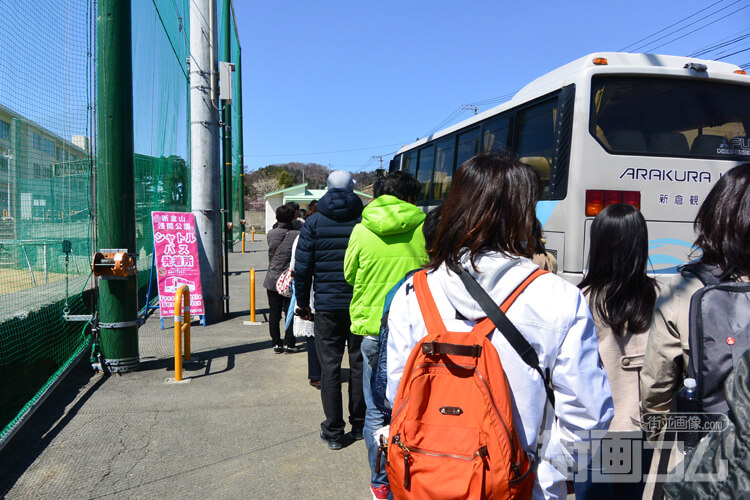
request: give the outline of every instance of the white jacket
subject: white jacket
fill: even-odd
[[[545,274],[534,280],[509,309],[507,316],[535,349],[543,369],[550,368],[555,398],[555,420],[548,411],[546,422],[542,422],[547,400],[543,382],[538,372],[527,365],[499,332],[495,331],[492,341],[500,356],[514,399],[514,424],[524,448],[532,459],[541,455],[533,498],[566,498],[565,472],[556,471],[551,462],[565,462],[560,468],[577,466],[570,450],[585,448],[588,431],[607,429],[614,414],[612,395],[605,371],[599,359],[597,336],[594,323],[583,295],[576,287],[553,274]],[[409,278],[397,292],[392,302],[388,322],[389,330],[387,358],[388,379],[386,397],[394,401],[407,359],[413,348],[427,333],[413,287],[413,281]],[[448,331],[470,331],[476,320],[487,316],[466,290],[456,273],[448,273],[444,265],[436,271],[428,274],[427,282]],[[477,274],[468,262],[468,255],[464,255],[462,265],[499,304],[538,266],[527,259],[506,257],[498,253],[487,253],[477,258],[476,262],[481,274]],[[466,320],[456,320],[456,312],[460,313]],[[546,446],[538,454],[538,444]],[[547,437],[538,438],[544,430]]]

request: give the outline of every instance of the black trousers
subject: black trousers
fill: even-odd
[[[308,366],[308,377],[310,381],[321,381],[321,368],[320,363],[315,345],[315,337],[305,337],[307,346]]]
[[[279,323],[281,319],[283,310],[285,317],[288,310],[290,302],[290,298],[284,297],[276,292],[267,289],[267,294],[270,312],[269,313],[269,328],[273,346],[282,346]],[[292,323],[289,328],[285,330],[284,343],[287,347],[295,347],[295,338],[293,332]]]
[[[342,373],[341,364],[346,347],[348,346],[349,366],[348,390],[349,396],[349,422],[353,428],[363,429],[366,406],[364,399],[362,380],[363,360],[360,348],[363,337],[350,333],[351,324],[348,309],[338,311],[316,311],[314,318],[315,344],[321,367],[321,399],[326,419],[320,425],[326,439],[339,439],[343,436],[345,429],[341,388],[342,384]]]

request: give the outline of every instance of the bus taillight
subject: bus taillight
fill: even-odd
[[[628,204],[633,206],[640,210],[641,204],[641,195],[639,191],[621,191],[622,197],[622,203]]]
[[[586,201],[585,212],[586,216],[595,216],[607,206],[618,203],[630,204],[640,210],[640,191],[596,190],[586,190]]]

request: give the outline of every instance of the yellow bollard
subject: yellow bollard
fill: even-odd
[[[252,242],[255,242],[255,229],[253,225],[251,228],[251,234]]]
[[[261,325],[261,322],[256,322],[256,303],[255,280],[255,269],[250,267],[249,277],[250,295],[250,321],[243,321],[243,325],[249,325],[247,326],[257,325]]]
[[[184,332],[184,348],[186,360],[190,360],[190,293],[187,285],[183,285],[175,292],[174,329],[175,363],[175,382],[182,382],[182,366],[181,337]],[[184,294],[185,304],[183,308],[182,304]],[[184,309],[184,321],[181,313]]]
[[[255,323],[255,312],[256,314],[255,305],[256,300],[255,293],[255,271],[253,267],[250,270],[250,321]]]
[[[244,231],[240,234],[242,234],[242,252],[244,255],[245,251],[245,233]]]

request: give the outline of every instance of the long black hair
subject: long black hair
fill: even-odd
[[[723,175],[711,190],[699,210],[694,224],[697,237],[694,246],[702,250],[702,256],[698,259],[701,263],[719,266],[726,273],[732,273],[742,276],[750,276],[750,161],[733,168]]]
[[[648,233],[645,220],[640,211],[631,205],[615,204],[607,207],[599,213],[593,221],[590,238],[589,269],[579,288],[588,290],[591,307],[603,322],[612,329],[615,334],[620,335],[631,332],[641,332],[649,327],[657,295],[657,285],[655,280],[646,274],[648,262]]]

